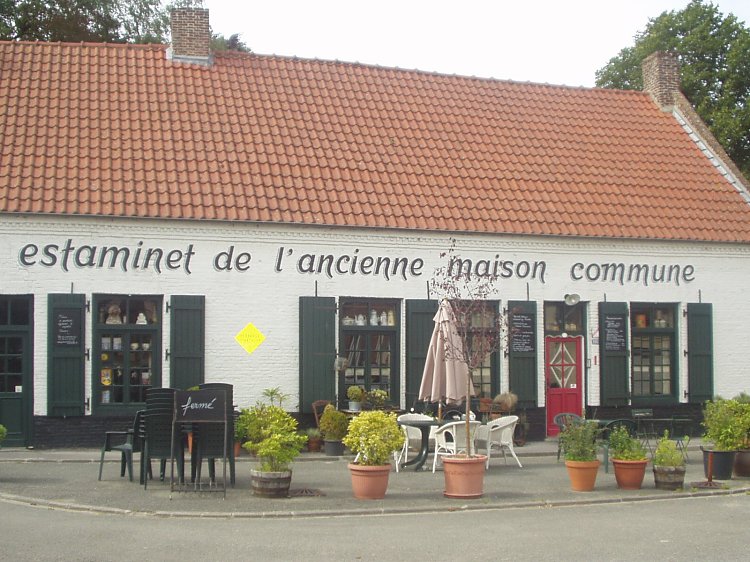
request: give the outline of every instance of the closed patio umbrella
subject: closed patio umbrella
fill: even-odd
[[[453,309],[447,300],[442,300],[434,319],[435,325],[429,346],[419,393],[419,399],[434,402],[443,401],[455,403],[462,401],[466,397],[468,384],[469,370],[464,357],[461,341]],[[473,385],[471,385],[471,395],[474,395]]]

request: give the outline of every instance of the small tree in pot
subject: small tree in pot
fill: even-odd
[[[349,421],[346,415],[342,412],[337,410],[332,404],[327,404],[320,419],[320,429],[323,435],[325,452],[330,456],[339,456],[343,454],[343,448],[342,439],[346,434]]]
[[[609,449],[612,457],[616,480],[619,488],[624,489],[640,489],[644,478],[647,461],[646,451],[641,441],[631,435],[626,426],[620,425],[611,430],[609,437]]]
[[[706,476],[720,480],[731,480],[736,451],[742,448],[747,435],[747,431],[742,413],[743,405],[735,400],[729,400],[718,397],[714,400],[705,402],[703,425],[705,429],[704,438],[715,445],[710,449],[703,449],[704,459],[704,468]],[[709,476],[709,464],[713,468]]]
[[[567,470],[571,482],[571,486],[574,491],[590,491],[594,489],[600,462],[596,456],[597,450],[596,439],[599,432],[596,422],[583,420],[578,423],[570,423],[561,431],[559,436]]]
[[[458,389],[455,396],[432,396],[420,395],[422,399],[464,401],[465,441],[458,449],[466,450],[466,454],[443,457],[445,484],[445,495],[449,497],[478,498],[482,496],[486,456],[474,454],[473,437],[471,426],[471,398],[475,395],[472,375],[474,371],[484,365],[490,355],[499,350],[503,331],[503,318],[496,301],[490,300],[496,295],[499,275],[488,271],[481,275],[464,268],[465,261],[456,253],[457,240],[451,239],[450,249],[440,255],[448,263],[437,268],[429,284],[430,290],[440,297],[441,302],[437,317],[443,349],[442,353],[446,362],[464,366],[468,372],[464,389]]]
[[[265,395],[271,399],[271,404],[258,403],[250,409],[243,410],[239,416],[237,426],[244,428],[244,448],[257,456],[259,464],[257,469],[251,469],[251,484],[255,495],[270,497],[282,497],[288,495],[292,474],[290,463],[299,455],[307,440],[306,435],[300,435],[297,430],[297,421],[281,407],[283,396],[265,391]],[[278,405],[272,402],[278,399]]]
[[[655,485],[656,489],[675,490],[683,487],[686,469],[684,456],[678,448],[677,443],[669,437],[669,432],[665,430],[664,435],[657,441],[657,445],[653,457],[653,469]]]
[[[348,431],[342,442],[357,456],[355,462],[349,464],[354,495],[361,499],[380,499],[385,496],[391,466],[389,461],[394,451],[400,450],[404,440],[404,433],[397,423],[395,414],[385,412],[381,410],[372,410],[361,413],[349,423]]]

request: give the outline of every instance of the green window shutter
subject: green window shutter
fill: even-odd
[[[299,330],[300,400],[299,408],[301,413],[312,413],[312,402],[321,399],[335,401],[335,390],[336,374],[333,369],[336,356],[335,335],[336,303],[334,297],[300,297],[299,306],[300,326]]]
[[[688,368],[689,402],[694,403],[700,403],[713,398],[713,344],[712,321],[712,305],[704,303],[688,303],[687,307],[688,315]]]
[[[440,303],[436,300],[406,300],[406,307],[406,399],[405,403],[407,410],[412,407],[417,400],[428,349],[434,326],[434,317]]]
[[[508,312],[509,337],[508,346],[509,368],[509,389],[518,396],[518,408],[537,407],[537,307],[535,301],[508,301]],[[516,323],[527,327],[522,342],[519,336],[514,346],[513,335],[514,327]]]
[[[628,331],[629,319],[627,303],[617,302],[599,302],[599,309],[600,371],[600,402],[602,406],[621,406],[629,404],[629,381],[628,360],[629,356],[628,343]]]
[[[170,300],[170,352],[169,356],[170,368],[170,387],[183,390],[201,384],[205,381],[205,297],[201,295],[189,296],[173,295]]]
[[[85,342],[85,296],[81,294],[48,294],[48,416],[84,416]]]

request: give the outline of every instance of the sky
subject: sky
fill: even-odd
[[[633,45],[635,34],[644,30],[649,20],[665,11],[682,10],[690,0],[283,0],[204,0],[204,7],[208,9],[212,31],[227,37],[239,32],[242,41],[255,53],[334,60],[443,73],[518,81],[593,87],[596,72],[622,49]],[[726,17],[730,12],[750,28],[750,0],[712,0]]]

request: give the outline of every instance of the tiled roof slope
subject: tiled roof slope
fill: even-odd
[[[1,42],[0,49],[0,212],[272,222],[323,225],[547,235],[750,242],[750,207],[712,165],[670,114],[663,113],[646,93],[518,83],[333,62],[218,52],[211,67],[168,61],[164,46]]]

